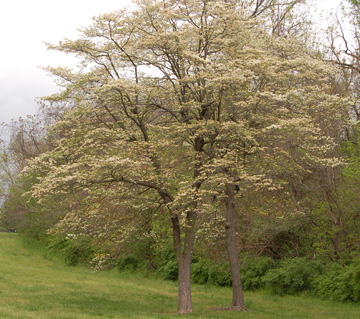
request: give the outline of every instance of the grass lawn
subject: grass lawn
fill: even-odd
[[[40,252],[24,247],[16,234],[0,233],[0,318],[37,319],[48,318],[55,319],[136,318],[140,319],[165,318],[178,318],[183,316],[175,314],[177,306],[177,283],[143,277],[135,274],[121,274],[116,271],[102,272],[94,272],[83,267],[68,267],[56,258],[47,258]],[[197,285],[193,286],[193,313],[182,317],[191,318],[229,318],[278,319],[282,318],[337,319],[353,319],[360,318],[360,304],[345,304],[311,298],[297,297],[281,297],[258,293],[245,293],[247,307],[252,311],[246,312],[229,312],[213,310],[216,308],[228,306],[231,300],[231,289]]]

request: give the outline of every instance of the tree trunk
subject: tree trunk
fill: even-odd
[[[195,227],[197,215],[196,210],[197,204],[196,200],[193,204],[193,210],[187,212],[185,222],[183,229],[184,234],[182,243],[181,230],[178,213],[174,213],[172,217],[173,235],[174,247],[177,258],[178,266],[178,278],[179,282],[178,291],[178,314],[187,314],[192,312],[191,285],[191,273],[192,251],[195,240]],[[200,175],[200,169],[202,165],[201,158],[201,154],[204,143],[204,139],[198,135],[194,141],[195,143],[194,147],[196,152],[195,159],[197,160],[195,165],[194,176],[195,181],[193,187],[197,192],[201,186],[201,181],[197,180]]]
[[[185,233],[183,245],[182,246],[181,238],[179,218],[177,214],[173,214],[172,218],[173,232],[173,236],[175,252],[177,257],[178,265],[178,278],[179,282],[178,291],[178,314],[187,314],[192,312],[191,285],[191,272],[192,254],[192,250],[195,239],[195,228],[196,212],[188,212],[186,219],[186,225],[184,228],[184,233]]]
[[[179,278],[178,297],[178,314],[187,314],[192,312],[191,286],[191,254],[182,254],[179,256],[178,265],[179,275],[178,280]]]
[[[232,279],[232,285],[233,295],[231,307],[229,308],[244,311],[246,310],[244,299],[239,266],[238,255],[236,244],[236,223],[235,200],[235,184],[231,183],[226,185],[225,203],[226,209],[226,229],[227,247]]]

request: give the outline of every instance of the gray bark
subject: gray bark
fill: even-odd
[[[236,245],[236,222],[235,199],[235,184],[231,183],[226,185],[225,201],[226,213],[226,232],[227,244],[228,256],[230,264],[232,283],[233,296],[232,301],[230,308],[233,309],[244,311],[246,310],[244,299],[242,286],[240,272],[240,267],[238,257],[238,253]]]
[[[174,214],[172,218],[173,230],[173,237],[175,252],[177,257],[179,274],[178,275],[179,284],[178,289],[178,314],[187,314],[192,312],[191,285],[191,273],[192,253],[192,249],[194,244],[195,238],[195,228],[196,212],[188,212],[186,219],[186,223],[184,241],[182,247],[180,227],[178,215]]]

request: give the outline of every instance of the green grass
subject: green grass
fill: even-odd
[[[16,234],[0,233],[0,318],[37,319],[47,318],[54,319],[136,318],[143,319],[180,318],[175,314],[177,305],[177,288],[176,283],[150,278],[145,278],[140,275],[125,273],[121,274],[116,271],[102,272],[96,273],[84,267],[69,267],[55,257],[46,256],[39,250],[24,245]],[[193,313],[184,317],[189,318],[228,318],[279,319],[283,318],[340,319],[360,318],[360,305],[339,303],[304,297],[280,297],[257,293],[245,293],[247,306],[251,311],[243,313],[218,311],[213,309],[228,306],[231,299],[231,289],[196,285],[193,289]]]

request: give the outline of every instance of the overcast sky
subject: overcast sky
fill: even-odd
[[[59,1],[43,0],[8,0],[2,2],[0,6],[0,116],[0,122],[8,122],[13,118],[24,117],[28,114],[34,114],[37,108],[36,97],[45,96],[58,91],[53,81],[39,66],[74,65],[72,57],[53,51],[47,51],[44,42],[56,43],[64,37],[75,38],[77,34],[77,28],[91,24],[91,17],[104,13],[113,11],[130,5],[131,0],[63,0]],[[340,0],[314,0],[324,9],[334,8],[339,5]]]

